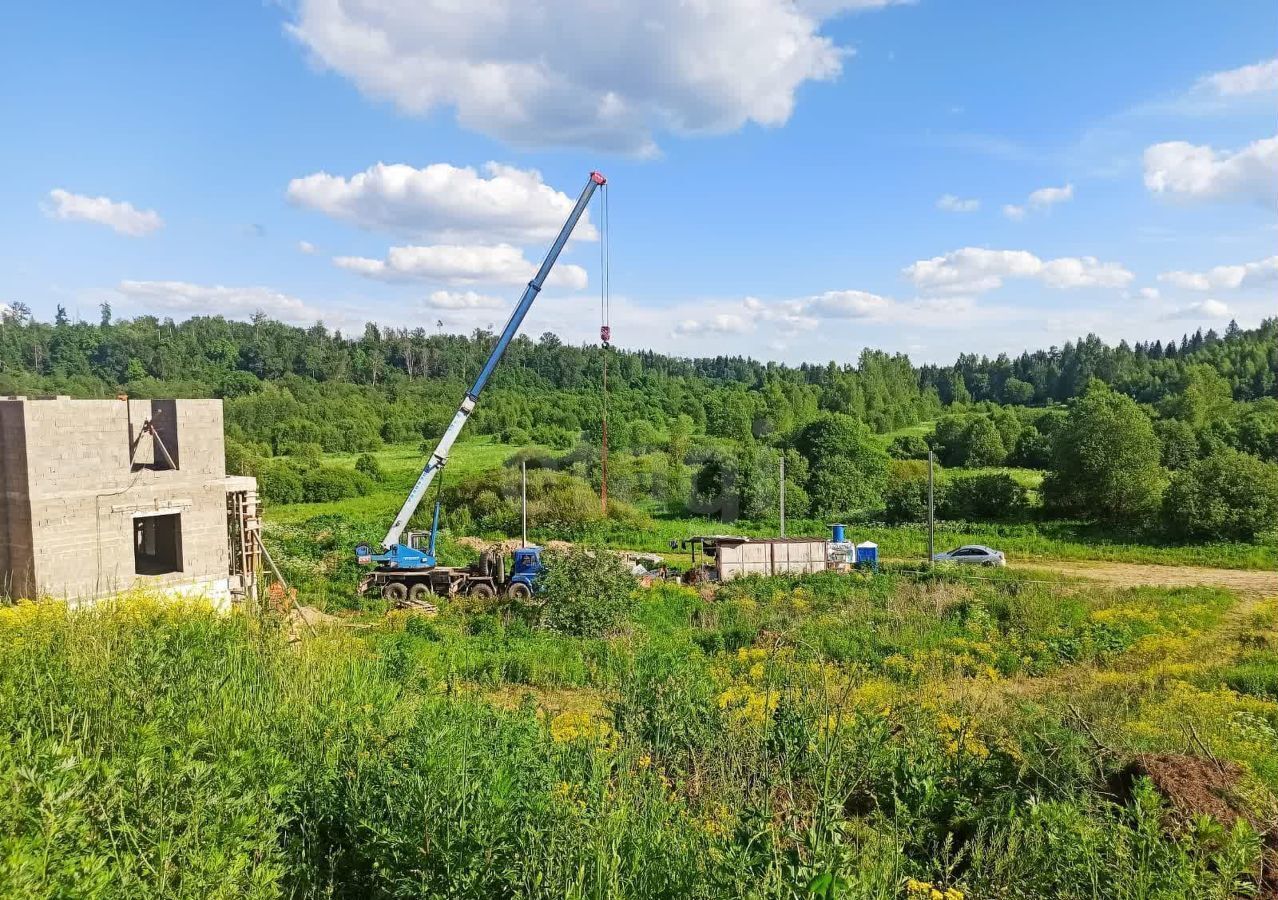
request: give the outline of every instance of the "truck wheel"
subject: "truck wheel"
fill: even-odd
[[[432,596],[432,592],[427,584],[418,583],[411,586],[408,591],[408,599],[414,603],[421,603],[426,602],[428,598]]]
[[[382,597],[388,601],[397,602],[403,601],[408,595],[408,588],[403,582],[392,582],[385,585],[382,589]]]
[[[508,598],[521,601],[530,599],[532,595],[531,589],[528,585],[521,582],[515,582],[508,587],[506,593]]]
[[[496,592],[492,586],[486,583],[481,583],[474,584],[468,591],[469,596],[479,599],[490,599],[494,597]]]

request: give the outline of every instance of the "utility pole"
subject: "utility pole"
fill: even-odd
[[[785,473],[784,450],[780,453],[779,473],[779,499],[780,521],[780,537],[785,538]]]
[[[526,461],[521,461],[521,546],[525,548],[528,546],[527,529],[526,465]]]
[[[934,452],[929,449],[928,463],[928,567],[933,566],[934,550]]]

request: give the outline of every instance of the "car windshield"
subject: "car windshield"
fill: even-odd
[[[945,555],[955,555],[965,548],[960,547],[958,548],[954,548]]]

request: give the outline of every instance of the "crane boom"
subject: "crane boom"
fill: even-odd
[[[475,406],[483,389],[517,331],[597,188],[607,182],[600,172],[592,172],[575,205],[537,272],[526,288],[474,383],[463,398],[457,411],[409,493],[381,543],[383,550],[389,550],[397,544],[404,530],[438,472],[446,463],[453,446]]]

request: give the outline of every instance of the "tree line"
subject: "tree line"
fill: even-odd
[[[559,451],[554,469],[597,490],[603,412],[602,369],[608,355],[609,492],[621,502],[733,518],[766,518],[776,509],[780,458],[786,459],[788,505],[795,515],[844,516],[889,508],[889,487],[911,479],[892,459],[919,459],[931,448],[947,467],[1017,466],[1048,470],[1042,492],[1043,506],[1061,515],[1136,520],[1159,504],[1168,491],[1182,498],[1189,469],[1206,479],[1207,459],[1218,473],[1227,450],[1267,465],[1278,459],[1278,318],[1253,329],[1188,334],[1177,340],[1108,346],[1094,335],[1047,350],[990,358],[963,354],[950,366],[914,366],[906,356],[865,349],[855,364],[783,365],[734,356],[688,359],[660,354],[564,344],[552,333],[514,340],[469,428],[518,446],[539,445]],[[52,323],[39,322],[19,303],[0,316],[0,389],[9,394],[97,396],[213,396],[225,399],[230,469],[254,471],[275,486],[278,501],[334,498],[343,491],[366,490],[376,481],[362,473],[346,485],[317,463],[320,453],[368,451],[388,443],[434,443],[490,351],[496,336],[480,329],[467,336],[367,325],[357,337],[316,324],[304,329],[257,315],[247,322],[201,316],[180,322],[148,316],[116,321],[105,305],[97,322],[72,322],[61,307]],[[1115,483],[1108,485],[1118,500],[1085,494],[1068,467],[1098,456],[1113,457],[1122,439],[1138,432],[1136,440],[1158,471],[1137,465],[1130,477],[1158,487],[1138,502]],[[1102,453],[1069,430],[1103,388],[1128,410]],[[955,510],[1016,509],[1025,501],[1005,482],[955,492]],[[878,435],[924,421],[936,421],[931,433],[900,436],[886,448]],[[549,484],[563,502],[582,493]],[[1086,487],[1105,482],[1084,466]],[[493,502],[459,498],[481,512]]]

